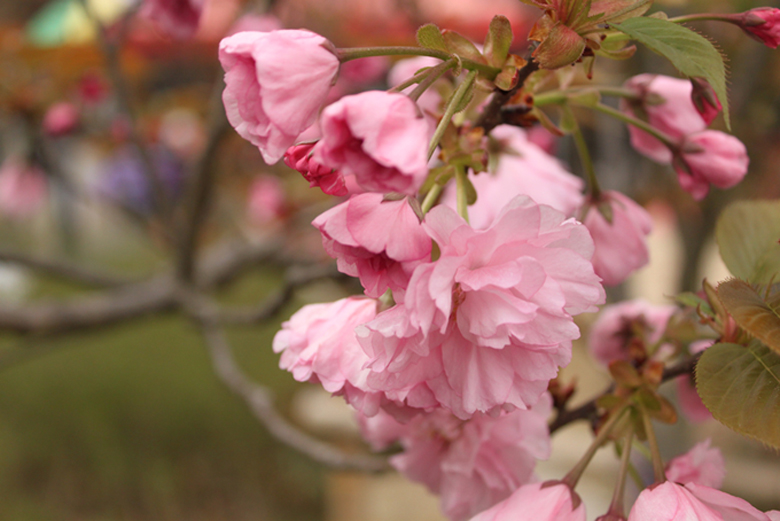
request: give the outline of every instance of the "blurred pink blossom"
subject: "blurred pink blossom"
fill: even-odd
[[[426,177],[428,170],[427,150],[430,133],[428,124],[413,101],[403,94],[380,91],[369,91],[345,97],[324,109],[320,119],[322,137],[316,146],[315,152],[324,165],[338,170],[345,176],[352,175],[363,189],[374,192],[396,192],[413,196]]]
[[[253,182],[249,189],[249,193],[247,205],[247,212],[249,220],[254,223],[260,225],[265,225],[278,220],[285,215],[286,207],[286,199],[284,190],[281,181],[277,177],[269,175],[260,175]]]
[[[595,245],[593,263],[596,274],[600,276],[605,285],[612,286],[623,282],[630,274],[646,265],[649,261],[649,253],[645,239],[652,229],[652,219],[648,212],[630,198],[617,191],[605,191],[599,201],[592,201],[583,222],[590,232]],[[606,205],[611,218],[611,223],[599,210]]]
[[[48,191],[46,177],[43,171],[37,167],[29,164],[23,159],[17,156],[9,156],[0,167],[0,213],[12,218],[23,218],[34,214],[44,204]]]
[[[248,31],[261,32],[269,32],[283,29],[283,25],[279,19],[272,15],[264,14],[260,15],[256,14],[247,14],[238,19],[230,28],[227,36],[231,36],[236,33]]]
[[[424,68],[429,68],[438,65],[442,61],[435,58],[424,56],[420,56],[412,58],[403,59],[396,62],[389,70],[387,80],[389,87],[395,87],[400,85],[414,76],[420,70]],[[435,115],[439,113],[442,97],[433,85],[429,88],[418,98],[417,103],[426,115]],[[401,91],[408,94],[417,86],[413,85]]]
[[[339,69],[339,60],[329,48],[330,44],[324,37],[305,30],[283,30],[268,32],[242,32],[221,40],[218,57],[225,71],[226,87],[222,95],[228,120],[240,135],[258,147],[266,163],[276,163],[296,140],[315,120]]]
[[[405,451],[390,458],[390,464],[411,480],[423,483],[434,493],[440,495],[443,512],[454,521],[464,520],[508,497],[517,487],[536,480],[533,471],[537,460],[549,458],[550,443],[547,421],[551,411],[552,400],[546,393],[533,408],[526,411],[505,412],[495,416],[479,414],[464,422],[442,409],[416,416],[403,425],[386,414],[381,413],[371,418],[360,417],[363,434],[378,451],[399,440]]]
[[[697,444],[688,452],[669,461],[665,473],[668,480],[682,484],[693,483],[718,489],[722,486],[726,471],[723,457],[719,449],[710,447],[710,440],[708,439]]]
[[[57,137],[66,135],[74,131],[78,125],[80,117],[78,108],[72,103],[68,102],[58,102],[49,107],[44,116],[42,123],[42,128],[44,133],[52,137]]]
[[[740,140],[733,136],[719,131],[707,130],[687,136],[683,142],[681,158],[675,160],[674,165],[681,186],[697,200],[703,199],[709,191],[710,184],[722,189],[731,188],[740,182],[747,173],[749,162],[746,147]]]
[[[139,15],[154,21],[167,33],[177,38],[187,38],[193,35],[197,30],[204,5],[204,0],[144,0]]]
[[[689,421],[696,423],[707,421],[712,419],[712,415],[703,402],[697,391],[692,375],[683,375],[675,378],[676,391],[680,410]],[[703,351],[714,344],[714,340],[701,340],[693,342],[689,347],[690,354],[695,354]]]

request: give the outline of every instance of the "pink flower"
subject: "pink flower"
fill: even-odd
[[[528,484],[520,487],[507,499],[472,518],[471,521],[585,521],[586,517],[584,505],[578,495],[565,484],[558,482]]]
[[[42,129],[48,135],[54,137],[64,136],[74,131],[78,125],[79,121],[79,112],[75,105],[69,102],[58,102],[49,107],[44,116],[42,123]]]
[[[413,101],[403,94],[378,91],[368,91],[356,95],[348,96],[325,108],[321,115],[320,124],[323,136],[315,149],[324,165],[340,170],[344,176],[352,175],[363,189],[374,192],[396,192],[414,196],[427,174],[427,151],[430,134],[428,124]]]
[[[449,518],[456,521],[464,520],[506,498],[520,486],[534,480],[533,470],[537,459],[546,459],[551,454],[547,419],[551,411],[550,395],[544,395],[533,409],[526,411],[518,410],[493,417],[479,413],[469,420],[463,421],[442,409],[416,416],[404,425],[381,413],[374,417],[361,420],[364,433],[375,448],[381,448],[397,440],[402,444],[404,451],[390,458],[390,463],[409,479],[425,484],[432,492],[441,496],[442,509]]]
[[[0,213],[13,218],[23,218],[34,214],[43,204],[48,191],[46,178],[44,172],[37,167],[28,165],[24,160],[16,156],[9,156],[0,167]]]
[[[682,145],[682,153],[680,158],[675,160],[674,165],[681,186],[697,200],[703,199],[708,193],[710,184],[723,189],[733,187],[743,179],[748,170],[749,160],[745,146],[738,138],[722,132],[711,130],[707,130],[686,137]]]
[[[529,140],[526,132],[519,128],[506,125],[501,125],[492,131],[490,135],[501,143],[503,151],[498,157],[495,171],[481,173],[470,178],[478,194],[477,202],[469,208],[469,220],[474,229],[485,229],[492,223],[502,208],[518,195],[527,195],[537,203],[550,206],[568,216],[572,216],[585,200],[582,194],[583,184],[582,180],[565,170],[558,161]],[[456,193],[453,182],[444,195],[442,201],[454,208],[456,204]]]
[[[237,20],[230,28],[226,37],[240,32],[251,31],[267,32],[281,30],[283,26],[280,20],[275,16],[266,14],[262,15],[252,14],[246,14]]]
[[[173,36],[179,38],[187,38],[193,35],[198,27],[203,9],[204,0],[145,0],[138,14],[154,21],[164,30]]]
[[[629,346],[632,341],[637,338],[647,347],[655,345],[662,338],[669,320],[677,308],[671,305],[663,306],[653,305],[640,299],[607,306],[603,308],[596,322],[591,329],[588,342],[590,352],[597,361],[605,366],[615,360],[630,360]]]
[[[288,149],[284,156],[284,161],[287,166],[298,171],[310,183],[310,187],[318,187],[326,194],[337,196],[342,196],[347,195],[348,191],[344,178],[340,172],[329,167],[324,166],[313,153],[314,144],[299,144]]]
[[[696,423],[707,421],[712,419],[712,415],[703,402],[696,389],[692,375],[683,375],[675,378],[676,389],[679,407],[680,410],[689,421]],[[689,347],[690,354],[695,354],[703,351],[714,344],[714,340],[701,340],[693,342]]]
[[[684,486],[670,481],[666,481],[660,485],[643,490],[638,497],[629,514],[628,521],[770,521],[769,517],[756,509],[744,500],[705,486],[689,483]]]
[[[688,452],[671,460],[667,465],[665,473],[668,480],[682,484],[692,483],[718,489],[722,486],[726,471],[723,457],[719,449],[710,447],[710,440],[708,439],[697,444]]]
[[[329,48],[331,44],[323,37],[305,30],[282,30],[267,32],[241,32],[220,41],[219,58],[225,72],[225,88],[223,99],[228,120],[240,135],[258,147],[265,161],[270,164],[279,160],[302,132],[314,122],[339,69],[339,60]]]
[[[370,361],[357,342],[354,331],[355,327],[374,318],[377,310],[377,300],[357,297],[350,297],[330,303],[308,305],[303,307],[282,325],[282,329],[275,335],[273,342],[274,353],[282,353],[280,367],[290,372],[297,381],[319,383],[330,393],[343,396],[347,402],[367,416],[377,415],[381,406],[400,419],[408,420],[415,412],[403,403],[404,397],[399,398],[399,393],[391,396],[373,390],[365,384],[369,370],[364,367]],[[426,389],[420,387],[407,392],[418,405],[433,407],[435,403]]]
[[[261,225],[267,224],[279,219],[284,215],[285,211],[286,203],[284,190],[281,182],[277,177],[269,175],[261,175],[252,184],[249,190],[249,195],[247,207],[247,213],[250,220],[255,223]]]
[[[776,49],[780,44],[780,9],[768,7],[760,7],[748,11],[742,14],[742,21],[741,26],[747,34],[771,48]]]
[[[621,193],[614,191],[603,192],[601,200],[592,201],[583,222],[590,232],[595,244],[593,263],[596,274],[600,276],[604,284],[610,286],[618,284],[623,281],[636,270],[645,266],[650,259],[645,237],[652,231],[652,219],[647,211],[632,200]],[[607,204],[607,210],[611,215],[611,223],[600,211]]]
[[[766,514],[770,520],[771,521],[780,521],[780,511],[774,510],[770,511],[767,511]]]
[[[368,296],[379,298],[388,288],[394,291],[404,291],[415,267],[430,259],[431,241],[423,229],[419,219],[406,199],[383,201],[382,194],[369,193],[358,195],[318,216],[312,223],[322,233],[324,246],[329,255],[337,259],[339,271],[359,278]]]
[[[533,405],[561,366],[568,364],[571,356],[571,341],[580,336],[571,316],[587,311],[595,311],[595,305],[604,301],[604,293],[590,261],[593,244],[584,226],[549,207],[537,205],[527,197],[517,197],[506,206],[487,230],[477,232],[448,207],[440,204],[426,215],[424,227],[442,251],[439,260],[416,267],[408,286],[403,304],[379,314],[375,320],[357,330],[361,344],[372,359],[370,383],[375,388],[383,390],[425,381],[442,405],[461,418],[511,405],[523,409]]]
[[[681,138],[686,135],[704,130],[711,121],[706,121],[696,108],[691,98],[693,88],[690,81],[660,75],[642,74],[628,80],[624,86],[638,95],[638,100],[621,102],[622,110],[633,116],[646,120],[649,124],[673,138]],[[668,165],[672,160],[672,153],[667,146],[645,132],[629,125],[632,146],[640,153],[657,162]],[[708,112],[708,117],[715,117],[712,113]]]

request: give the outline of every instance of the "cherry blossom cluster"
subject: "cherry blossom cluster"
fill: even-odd
[[[337,96],[332,88],[346,62],[373,53],[338,49],[323,37],[305,30],[242,31],[221,41],[219,55],[225,74],[224,103],[228,119],[239,134],[256,146],[268,164],[282,160],[325,193],[338,198],[335,205],[312,221],[340,272],[358,279],[365,294],[303,307],[284,323],[272,346],[297,381],[316,382],[357,409],[366,439],[379,451],[397,442],[404,450],[390,459],[392,466],[440,495],[444,512],[453,520],[585,519],[585,506],[573,490],[579,470],[559,482],[539,483],[533,473],[535,461],[549,456],[550,382],[572,358],[572,342],[581,335],[573,317],[597,310],[605,301],[604,285],[616,285],[649,261],[645,241],[652,228],[650,216],[639,204],[619,192],[600,189],[592,177],[587,184],[566,170],[529,132],[517,126],[484,124],[478,115],[490,109],[487,93],[473,87],[479,73],[490,67],[494,43],[484,51],[457,39],[465,58],[451,59],[436,53],[397,62],[387,77],[392,88]],[[620,95],[634,148],[656,161],[673,165],[683,188],[701,200],[712,185],[727,189],[742,180],[749,166],[745,148],[736,138],[707,128],[721,108],[706,83],[643,74],[629,80]],[[619,436],[622,415],[637,404],[630,397],[646,390],[662,412],[667,402],[654,392],[665,362],[680,353],[665,343],[667,326],[677,309],[634,302],[605,310],[590,337],[593,352],[616,376],[615,404],[599,436]],[[678,512],[696,512],[697,519],[771,519],[741,500],[716,490],[721,480],[699,477],[723,474],[718,451],[699,447],[668,467],[667,480],[643,491],[627,519],[689,519]],[[489,76],[500,86],[503,74],[537,62],[501,57]],[[560,67],[548,36],[533,57],[550,68]],[[550,17],[560,3],[534,1]]]

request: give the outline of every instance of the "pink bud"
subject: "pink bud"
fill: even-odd
[[[753,38],[763,43],[769,47],[775,49],[780,45],[780,9],[768,7],[760,7],[748,11],[743,14],[741,26],[746,33]]]
[[[740,182],[747,172],[749,163],[746,149],[743,143],[733,136],[719,131],[707,130],[687,136],[682,143],[680,156],[675,158],[674,165],[681,186],[697,200],[703,199],[708,193],[710,184],[723,189],[732,187]]]
[[[722,105],[711,85],[703,78],[692,78],[691,82],[693,89],[691,96],[693,103],[706,125],[710,124],[722,110]]]

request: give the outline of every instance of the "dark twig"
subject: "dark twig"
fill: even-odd
[[[215,308],[206,301],[189,296],[188,300],[192,317],[199,325],[210,352],[215,373],[226,387],[243,399],[253,414],[268,430],[274,438],[304,454],[316,461],[331,468],[369,472],[378,472],[390,469],[387,461],[379,457],[361,454],[349,454],[313,437],[294,426],[275,409],[270,390],[249,380],[235,361],[223,330],[216,324],[217,314]]]
[[[26,267],[44,274],[57,277],[67,281],[97,288],[109,288],[123,286],[133,282],[127,279],[84,268],[79,265],[45,259],[15,252],[0,251],[0,261]]]
[[[538,63],[531,59],[518,72],[518,79],[516,85],[511,90],[507,91],[496,89],[489,103],[474,126],[482,127],[486,133],[504,122],[503,117],[502,109],[523,86],[532,73],[537,71],[539,67]]]
[[[567,409],[559,410],[554,420],[550,423],[549,428],[551,434],[563,427],[578,420],[584,420],[595,421],[598,417],[598,408],[596,404],[599,398],[610,393],[614,390],[614,386],[611,386],[595,398],[574,409],[568,410]],[[699,353],[685,360],[674,366],[665,369],[663,374],[662,383],[680,376],[687,374],[692,374],[702,353]]]

